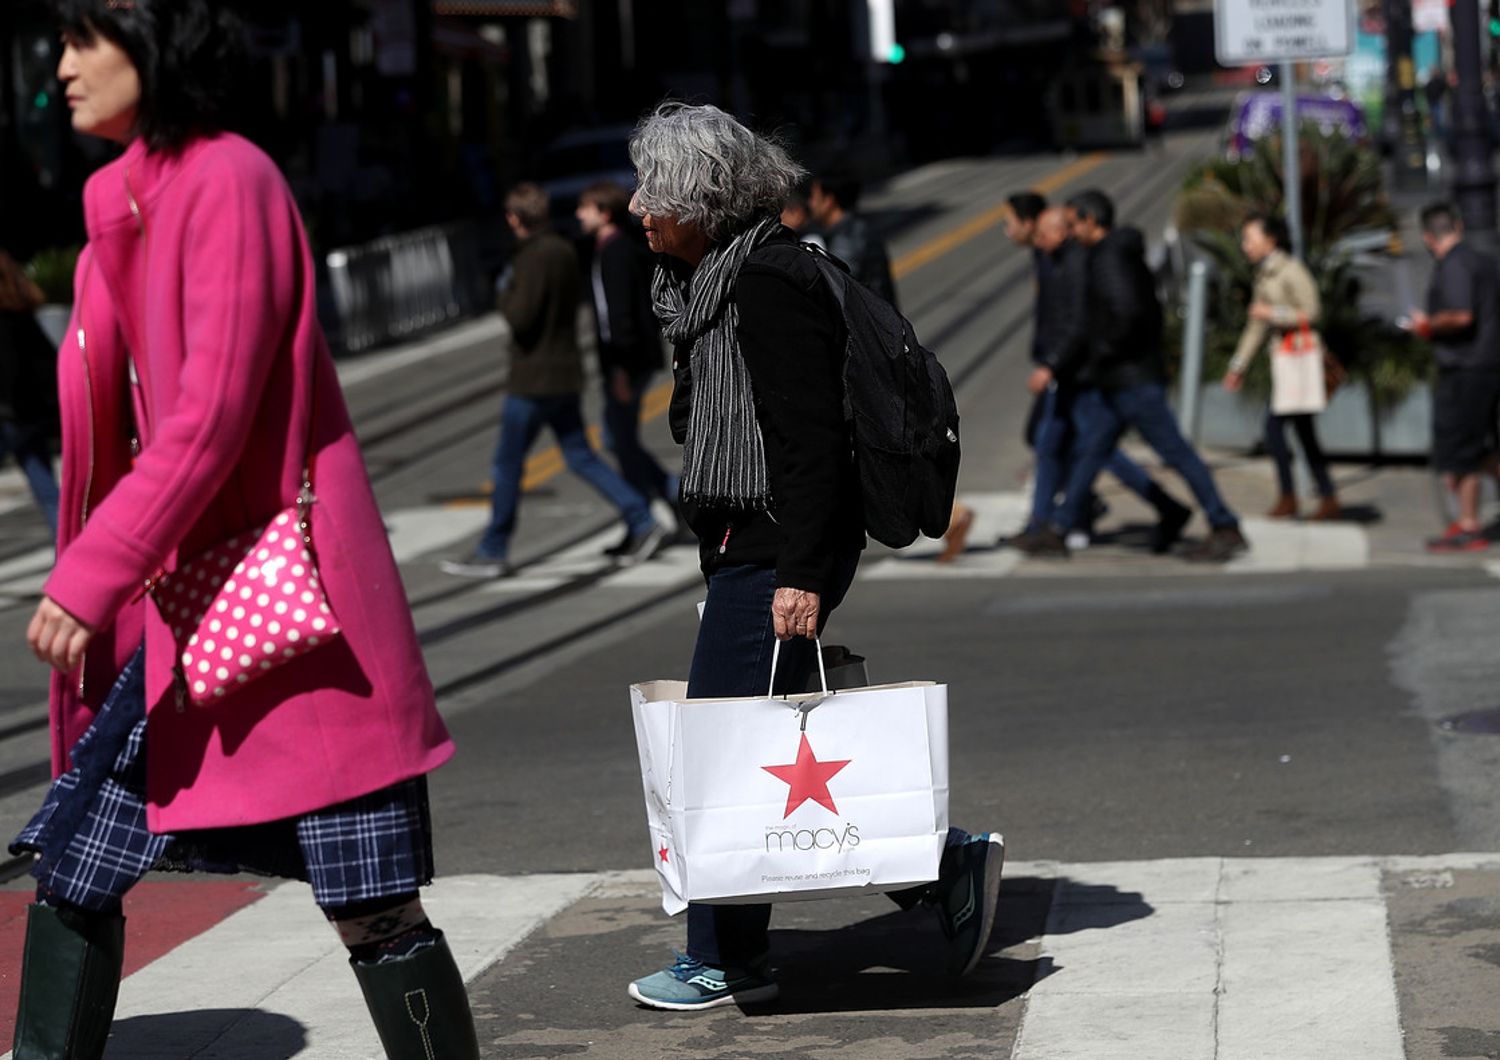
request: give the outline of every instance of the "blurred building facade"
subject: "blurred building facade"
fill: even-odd
[[[260,0],[244,6],[254,55],[242,125],[280,161],[309,217],[315,241],[324,248],[450,218],[494,214],[504,186],[531,173],[547,143],[572,128],[631,124],[650,104],[667,97],[719,103],[785,135],[816,165],[857,145],[895,147],[916,158],[977,149],[1015,138],[1044,139],[1036,93],[1089,6],[1078,0],[896,0],[897,34],[907,52],[902,64],[874,64],[869,57],[863,4],[837,0],[451,0]],[[0,186],[12,229],[40,213],[16,208],[23,202],[44,202],[52,237],[77,236],[77,223],[55,215],[108,152],[71,135],[55,78],[56,39],[41,0],[5,0],[0,9]],[[27,244],[50,234],[10,232],[4,239]]]

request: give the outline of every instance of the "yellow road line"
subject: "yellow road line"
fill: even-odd
[[[954,229],[932,240],[895,260],[892,266],[893,277],[900,279],[939,258],[1001,223],[1008,209],[1007,203],[1001,203]],[[1038,193],[1047,195],[1093,170],[1105,162],[1109,156],[1101,151],[1080,158],[1032,187]]]
[[[947,254],[1002,222],[1008,207],[1003,202],[895,260],[892,267],[894,277],[899,279]],[[559,448],[554,445],[533,455],[526,461],[522,485],[523,492],[532,490],[548,482],[566,469],[566,463]],[[1046,196],[1099,167],[1110,157],[1106,152],[1096,152],[1082,157],[1029,187]],[[665,413],[670,403],[672,385],[669,379],[651,389],[642,399],[641,422],[651,422]],[[597,449],[601,446],[601,433],[597,427],[589,427],[588,434],[590,444]],[[450,502],[447,507],[468,507],[489,502],[477,499]]]

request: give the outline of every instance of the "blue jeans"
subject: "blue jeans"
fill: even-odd
[[[1093,482],[1127,429],[1134,427],[1159,457],[1185,480],[1214,528],[1237,526],[1239,520],[1217,491],[1211,472],[1178,429],[1161,384],[1151,383],[1113,389],[1086,388],[1079,391],[1073,403],[1073,420],[1076,433],[1074,460],[1057,522],[1064,530],[1082,525],[1083,506]]]
[[[775,639],[771,608],[778,581],[773,568],[742,565],[716,569],[709,578],[707,602],[691,662],[687,691],[690,698],[763,696],[771,685],[771,663]],[[687,955],[713,967],[744,966],[766,955],[772,905],[711,905],[690,903],[687,914]],[[773,690],[778,695],[802,691],[816,666],[814,643],[801,637],[783,643]],[[857,551],[844,558],[820,603],[819,632],[852,583],[859,559]],[[915,904],[927,890],[923,887],[890,895],[903,909]],[[967,833],[953,828],[947,841],[950,850],[968,838]]]
[[[7,453],[13,455],[24,475],[35,500],[45,516],[53,533],[58,529],[59,491],[53,471],[48,440],[44,431],[25,430],[13,423],[0,421],[0,463]]]
[[[632,399],[624,402],[618,400],[608,378],[604,381],[603,435],[606,447],[614,453],[624,480],[646,498],[659,497],[675,506],[679,500],[679,476],[668,473],[641,444],[639,433],[641,400],[654,373],[646,372],[630,378]]]
[[[622,513],[632,535],[646,533],[654,524],[647,500],[615,472],[595,453],[586,436],[577,393],[536,397],[506,396],[502,408],[499,440],[493,462],[493,491],[491,521],[477,548],[478,554],[495,559],[505,558],[516,523],[526,456],[543,426],[551,427],[569,470],[586,481]]]
[[[1033,443],[1036,463],[1033,503],[1029,529],[1043,529],[1060,523],[1057,493],[1067,484],[1071,463],[1074,431],[1071,416],[1072,390],[1053,385],[1042,394]],[[1123,485],[1149,503],[1155,504],[1152,488],[1154,484],[1148,473],[1117,448],[1110,453],[1105,466]]]

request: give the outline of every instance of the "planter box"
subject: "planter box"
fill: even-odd
[[[72,312],[71,305],[45,304],[37,309],[34,315],[41,329],[55,347],[60,348],[66,335]]]
[[[1425,457],[1431,448],[1431,391],[1425,383],[1417,386],[1403,401],[1376,418],[1368,391],[1362,383],[1353,382],[1340,389],[1318,420],[1319,438],[1329,455],[1367,457]],[[1200,395],[1200,419],[1197,441],[1210,447],[1249,450],[1262,445],[1265,406],[1229,393],[1216,383],[1203,386]]]

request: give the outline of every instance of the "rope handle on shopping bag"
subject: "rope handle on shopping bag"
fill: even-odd
[[[815,638],[815,650],[822,694],[819,698],[797,703],[793,707],[800,715],[800,728],[805,732],[807,721],[807,717],[811,710],[820,704],[830,694],[822,652],[820,639]],[[768,698],[775,699],[774,684],[780,654],[781,642],[778,638],[774,643]]]

